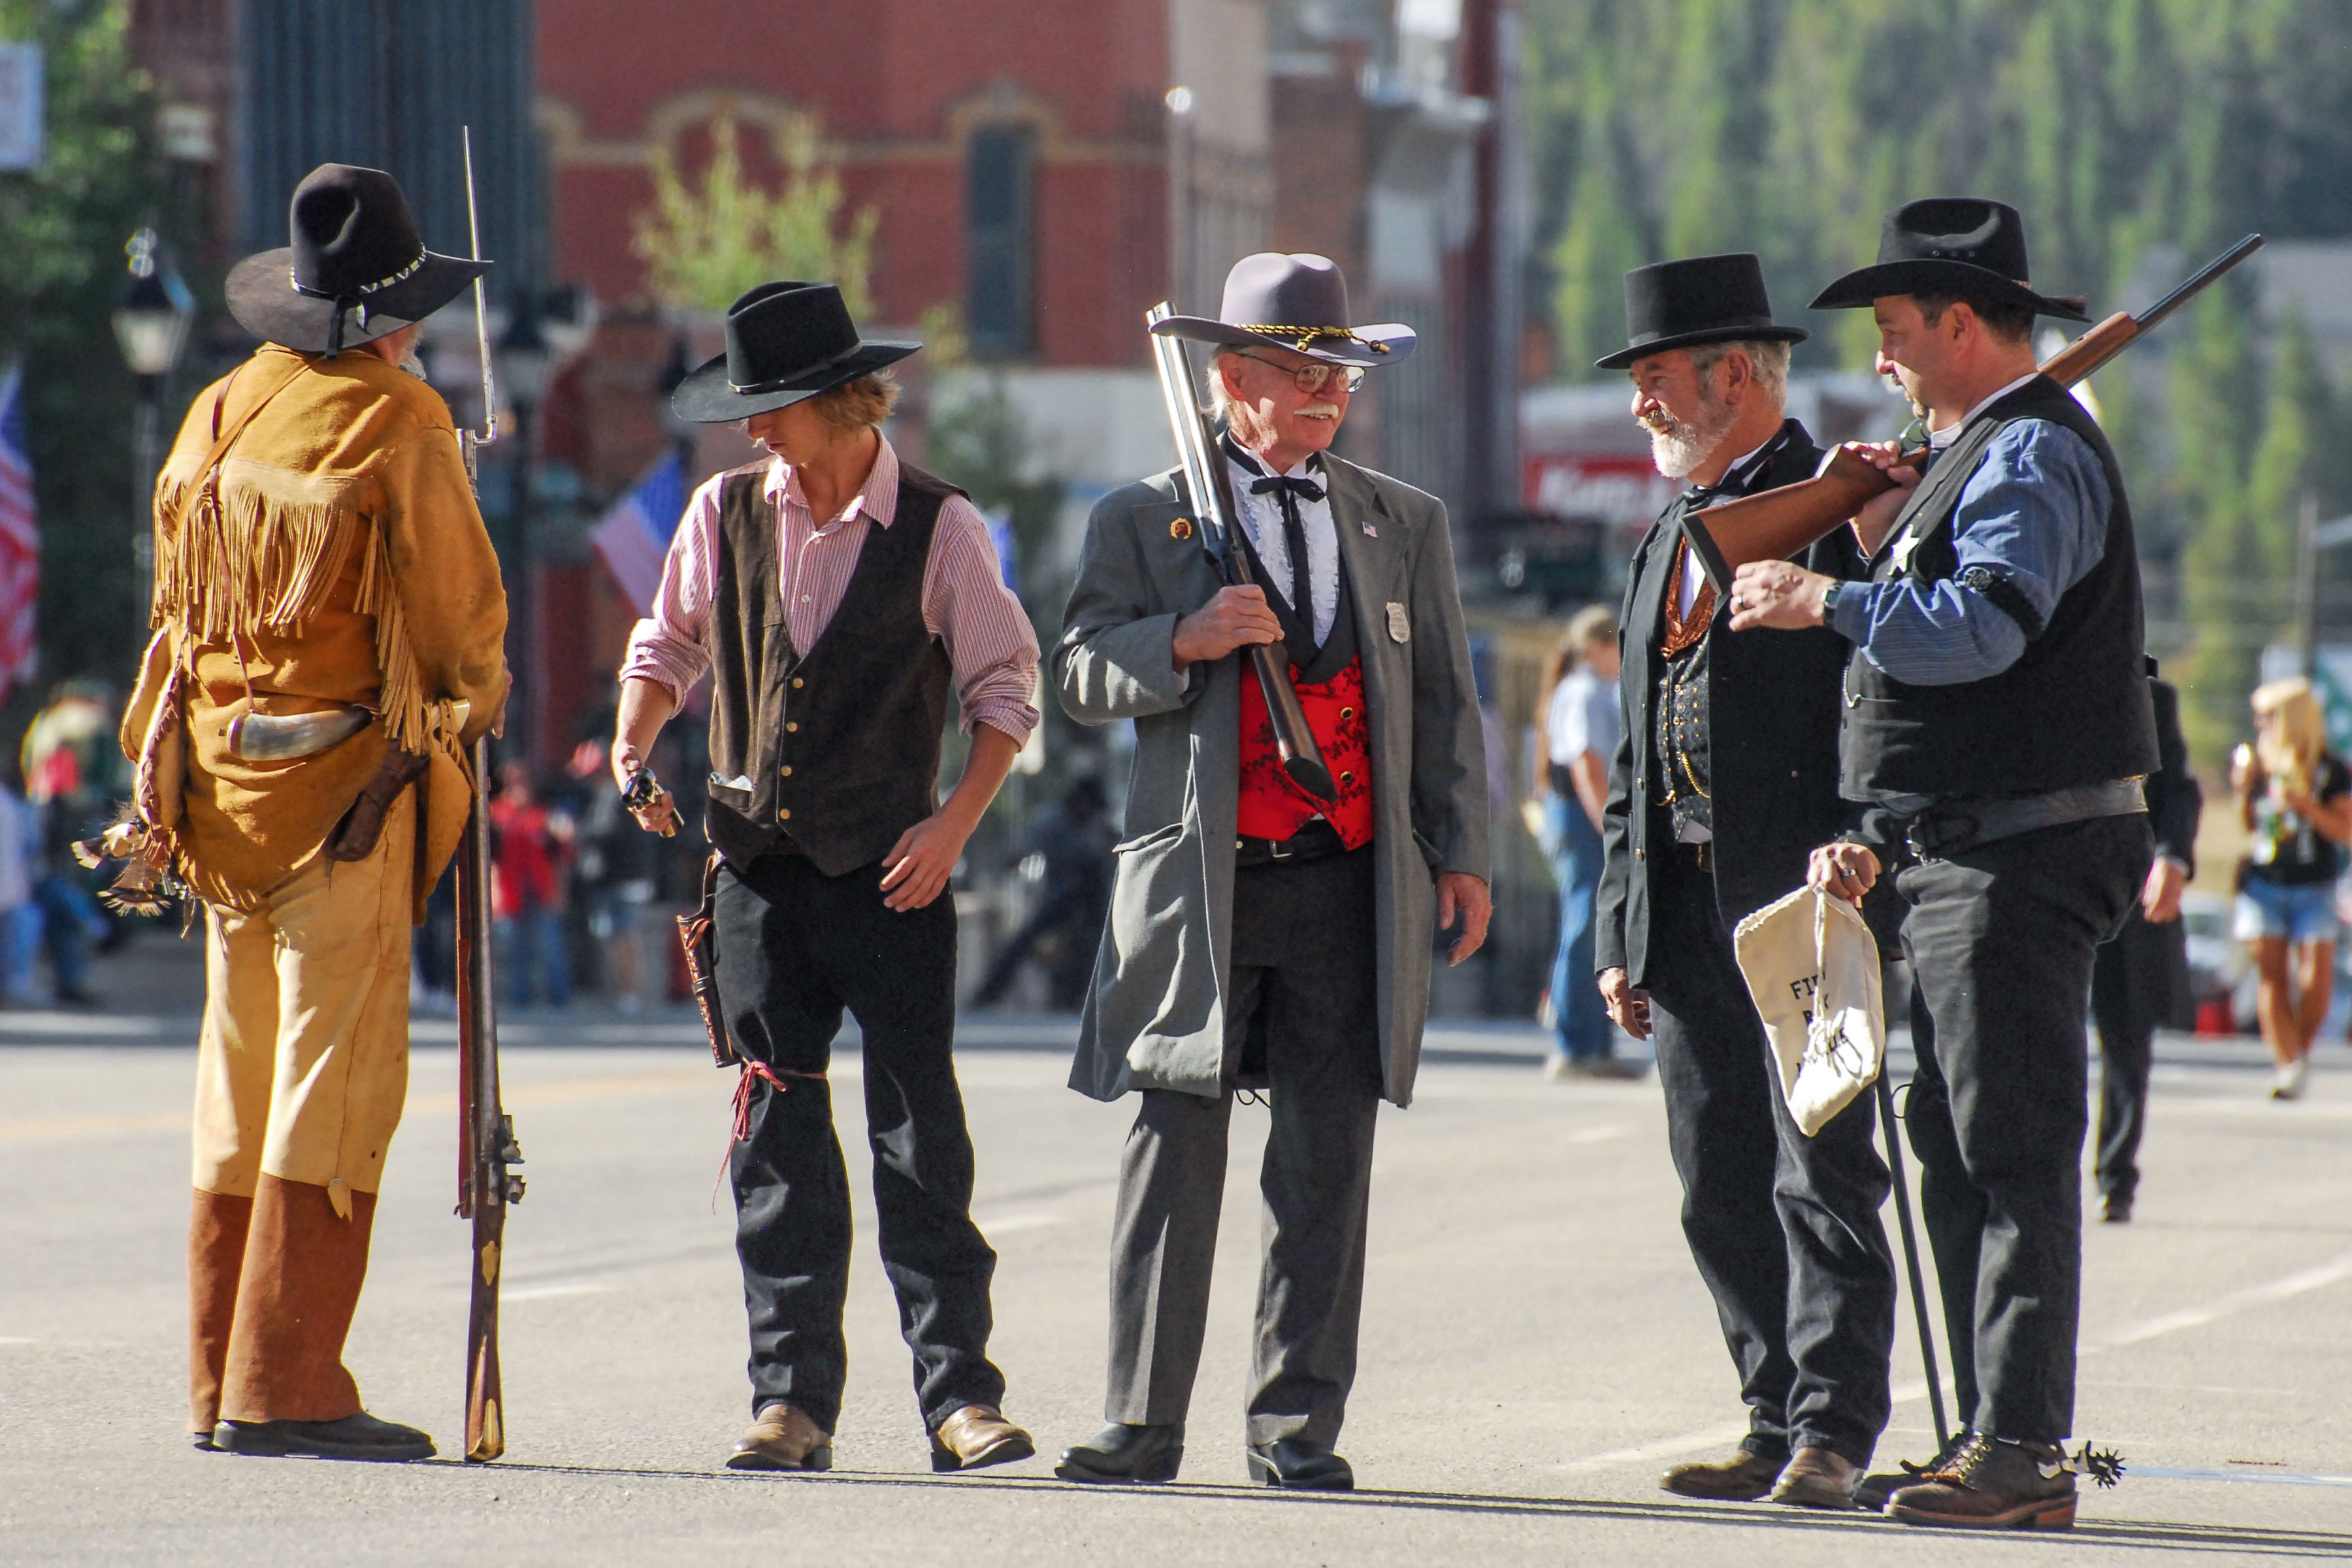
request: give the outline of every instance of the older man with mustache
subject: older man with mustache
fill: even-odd
[[[1625,725],[1603,820],[1604,869],[1597,903],[1599,984],[1613,1018],[1636,1037],[1654,1037],[1690,1248],[1714,1300],[1750,1413],[1750,1433],[1728,1458],[1678,1466],[1662,1479],[1665,1489],[1690,1497],[1846,1509],[1887,1417],[1895,1289],[1878,1209],[1890,1190],[1864,1099],[1807,1139],[1782,1103],[1768,1042],[1738,968],[1730,934],[1741,918],[1802,884],[1811,846],[1843,820],[1837,787],[1841,643],[1835,637],[1735,634],[1718,592],[1726,577],[1703,534],[1684,521],[1711,502],[1810,478],[1822,456],[1801,423],[1782,416],[1790,345],[1807,334],[1772,322],[1758,259],[1743,254],[1661,263],[1626,275],[1630,346],[1598,363],[1631,373],[1633,415],[1650,433],[1660,472],[1691,482],[1643,540],[1631,569],[1620,634]],[[1811,548],[1806,564],[1832,577],[1860,574],[1855,543],[1843,533]]]

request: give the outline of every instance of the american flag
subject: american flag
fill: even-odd
[[[678,455],[674,451],[649,468],[634,488],[609,510],[590,537],[625,599],[642,614],[649,608],[656,593],[669,546],[682,516],[688,497],[684,466]]]
[[[33,476],[26,447],[20,364],[11,364],[0,378],[0,698],[36,673],[36,636],[39,553],[33,490]]]

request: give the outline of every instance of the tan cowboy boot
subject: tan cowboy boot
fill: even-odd
[[[932,1462],[935,1472],[969,1470],[1030,1458],[1035,1453],[1031,1435],[1006,1420],[994,1405],[971,1403],[952,1413],[932,1435]]]
[[[788,1403],[779,1402],[764,1405],[724,1464],[730,1468],[749,1470],[823,1471],[831,1469],[833,1458],[832,1437],[802,1411]]]
[[[1770,1491],[1784,1465],[1780,1459],[1739,1449],[1726,1460],[1692,1463],[1675,1467],[1661,1476],[1661,1489],[1680,1495],[1702,1500],[1750,1501],[1763,1498]]]

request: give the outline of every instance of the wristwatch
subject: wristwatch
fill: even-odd
[[[1821,604],[1821,619],[1823,626],[1832,624],[1842,588],[1845,585],[1842,581],[1832,580],[1824,591]]]

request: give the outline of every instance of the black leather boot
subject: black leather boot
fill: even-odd
[[[1078,1482],[1120,1484],[1171,1482],[1178,1473],[1183,1452],[1184,1427],[1181,1423],[1162,1425],[1109,1424],[1089,1444],[1066,1449],[1055,1468],[1056,1476]]]
[[[1331,1490],[1353,1490],[1354,1479],[1349,1463],[1332,1451],[1297,1437],[1248,1447],[1248,1462],[1253,1478],[1264,1485],[1288,1489]]]

